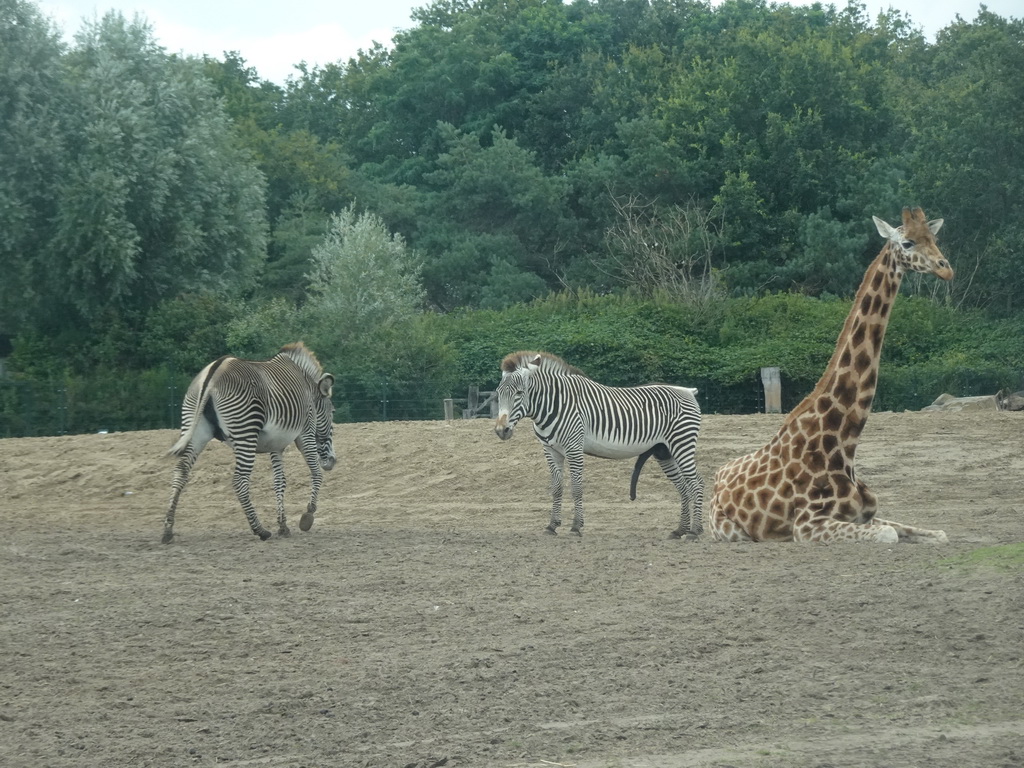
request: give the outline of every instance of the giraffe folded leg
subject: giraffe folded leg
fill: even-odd
[[[914,527],[887,520],[880,520],[876,518],[873,522],[882,525],[892,527],[896,532],[901,542],[914,543],[928,542],[933,543],[948,543],[948,538],[944,531],[940,530],[933,530]]]
[[[895,528],[881,521],[873,521],[869,523],[856,523],[837,520],[833,518],[821,517],[793,526],[793,540],[797,542],[814,542],[825,543],[851,541],[862,541],[889,544],[896,544],[899,540],[899,536]]]
[[[724,542],[730,542],[751,541],[753,540],[746,531],[733,520],[726,517],[713,508],[709,516],[708,525],[709,530],[714,540]]]

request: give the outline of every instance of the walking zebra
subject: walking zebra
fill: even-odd
[[[332,375],[324,373],[314,354],[300,342],[283,346],[277,355],[266,361],[253,361],[224,356],[206,366],[192,381],[183,401],[181,437],[169,452],[180,457],[174,472],[171,500],[164,524],[163,544],[172,541],[176,505],[192,468],[203,448],[214,438],[229,444],[235,453],[234,488],[254,534],[266,541],[272,534],[261,525],[250,497],[250,479],[256,453],[269,453],[273,469],[280,536],[290,535],[285,516],[284,500],[285,480],[282,452],[293,440],[304,457],[312,475],[311,498],[298,526],[306,532],[312,527],[323,476],[321,469],[331,470],[335,463],[332,435],[333,431]]]
[[[584,521],[582,498],[583,454],[616,459],[639,457],[633,480],[647,457],[653,454],[682,497],[680,524],[671,536],[693,540],[701,533],[704,482],[696,470],[695,446],[702,418],[695,389],[659,384],[625,388],[610,387],[594,382],[574,367],[550,353],[522,351],[510,354],[502,362],[502,377],[497,389],[498,413],[494,431],[501,440],[510,439],[519,420],[525,416],[534,420],[534,431],[543,446],[551,474],[552,512],[547,531],[554,535],[561,524],[564,467],[567,462],[574,507],[573,533],[581,534]]]

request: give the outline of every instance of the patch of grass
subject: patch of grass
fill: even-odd
[[[1012,544],[987,547],[983,547],[962,555],[946,558],[940,561],[940,565],[969,569],[989,568],[1001,571],[1010,572],[1024,571],[1024,541]]]

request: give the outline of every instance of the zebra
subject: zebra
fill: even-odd
[[[174,472],[171,500],[164,523],[163,544],[173,540],[175,510],[192,468],[203,448],[214,438],[229,444],[235,454],[234,489],[254,534],[266,541],[272,533],[262,526],[250,497],[250,480],[256,453],[269,453],[273,471],[280,536],[289,536],[284,505],[285,478],[282,452],[293,440],[305,459],[312,477],[312,490],[309,504],[299,523],[300,530],[307,531],[312,527],[323,477],[321,468],[331,471],[336,461],[333,445],[333,375],[324,372],[316,357],[302,342],[285,345],[274,357],[266,361],[254,361],[224,356],[207,365],[192,381],[183,400],[181,436],[167,454],[180,456]]]
[[[552,513],[546,531],[554,535],[561,524],[564,467],[567,462],[574,507],[573,533],[581,535],[584,522],[582,499],[583,454],[614,459],[638,457],[631,490],[635,497],[635,480],[644,462],[652,453],[681,496],[681,514],[678,528],[670,535],[692,541],[701,534],[704,482],[696,469],[695,447],[702,419],[694,388],[657,384],[624,388],[604,386],[585,376],[581,371],[556,356],[543,352],[519,351],[506,356],[501,364],[502,376],[496,391],[499,410],[494,429],[501,441],[510,439],[520,418],[532,418],[536,435],[542,444],[551,475]]]

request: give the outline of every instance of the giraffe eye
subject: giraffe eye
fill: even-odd
[[[913,248],[915,244],[915,241],[907,239],[907,240],[902,241],[901,246],[906,250]]]

